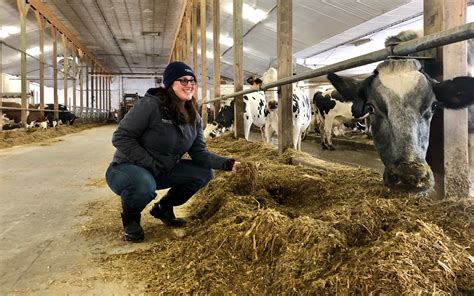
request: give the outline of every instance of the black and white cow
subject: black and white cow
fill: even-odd
[[[59,116],[59,120],[63,123],[67,123],[72,126],[76,118],[76,116],[70,112],[68,110],[64,105],[60,104],[58,104]],[[46,104],[44,108],[45,108],[44,111],[45,115],[52,126],[54,123],[52,122],[55,122],[54,117],[54,104]]]
[[[359,110],[360,106],[357,106],[354,102],[343,97],[335,89],[330,89],[323,92],[318,91],[314,94],[313,101],[318,111],[317,113],[321,139],[321,144],[324,149],[335,150],[332,141],[333,127],[342,128],[344,124],[353,123],[366,118],[369,114],[367,108],[363,112],[362,116],[359,114],[355,115],[355,111]]]
[[[262,138],[264,137],[263,132],[263,128],[265,124],[265,97],[263,92],[256,92],[243,96],[244,108],[244,136],[247,141],[249,139],[250,131],[252,124],[258,127],[262,132]],[[214,137],[219,135],[226,130],[231,129],[234,121],[234,101],[232,100],[231,102],[222,106],[218,113],[214,122],[208,124],[204,132],[205,137],[207,136]]]
[[[384,185],[391,187],[398,185],[413,190],[426,190],[432,188],[434,184],[433,174],[425,159],[429,142],[430,123],[434,112],[440,106],[451,109],[457,109],[464,108],[474,103],[474,78],[468,77],[459,77],[441,82],[437,82],[422,71],[420,62],[415,59],[388,59],[378,65],[373,74],[364,80],[359,81],[352,78],[339,76],[333,73],[328,74],[328,79],[340,93],[343,97],[348,98],[359,108],[353,108],[354,116],[361,117],[368,109],[372,123],[372,134],[375,146],[385,166],[384,176]]]
[[[306,132],[311,122],[311,103],[308,97],[300,88],[293,84],[292,110],[293,114],[293,139],[294,149],[301,150],[301,146],[302,134]],[[278,95],[276,89],[271,89],[266,91],[265,90],[266,106],[265,116],[266,114],[265,133],[267,142],[270,142],[274,131],[277,135],[278,127]],[[266,84],[276,81],[278,79],[277,74],[277,70],[271,66],[263,75],[258,82]]]

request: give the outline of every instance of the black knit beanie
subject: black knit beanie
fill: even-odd
[[[196,80],[195,74],[194,74],[192,68],[185,64],[185,63],[178,61],[177,61],[170,63],[166,68],[163,77],[163,82],[165,89],[168,89],[174,81],[184,76],[192,76]]]

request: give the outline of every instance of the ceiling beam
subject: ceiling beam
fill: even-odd
[[[56,17],[40,0],[27,0],[33,9],[37,11],[51,24],[61,33],[67,37],[77,48],[83,51],[84,55],[88,56],[88,57],[106,71],[109,71],[96,57],[93,53],[88,50],[70,30],[66,28],[64,24],[58,19]]]

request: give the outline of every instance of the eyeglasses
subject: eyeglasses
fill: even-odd
[[[191,85],[195,85],[196,84],[196,80],[194,79],[186,79],[182,78],[184,79],[176,79],[176,81],[179,81],[182,86],[185,86],[189,84],[187,83],[191,83]]]

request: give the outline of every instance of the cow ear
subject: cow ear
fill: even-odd
[[[474,103],[474,77],[457,77],[451,80],[446,80],[439,83],[433,83],[433,90],[435,94],[438,101],[443,103],[443,107],[450,109],[460,109],[468,106]]]
[[[253,81],[257,84],[261,84],[264,82],[259,78],[258,78]]]
[[[326,76],[331,83],[345,100],[346,101],[352,101],[357,98],[358,98],[361,93],[361,89],[363,82],[357,80],[352,78],[348,77],[339,76],[333,73],[330,73]]]
[[[246,78],[248,79],[246,80],[248,84],[252,85],[254,82],[255,81],[253,77],[248,77],[250,78]]]

